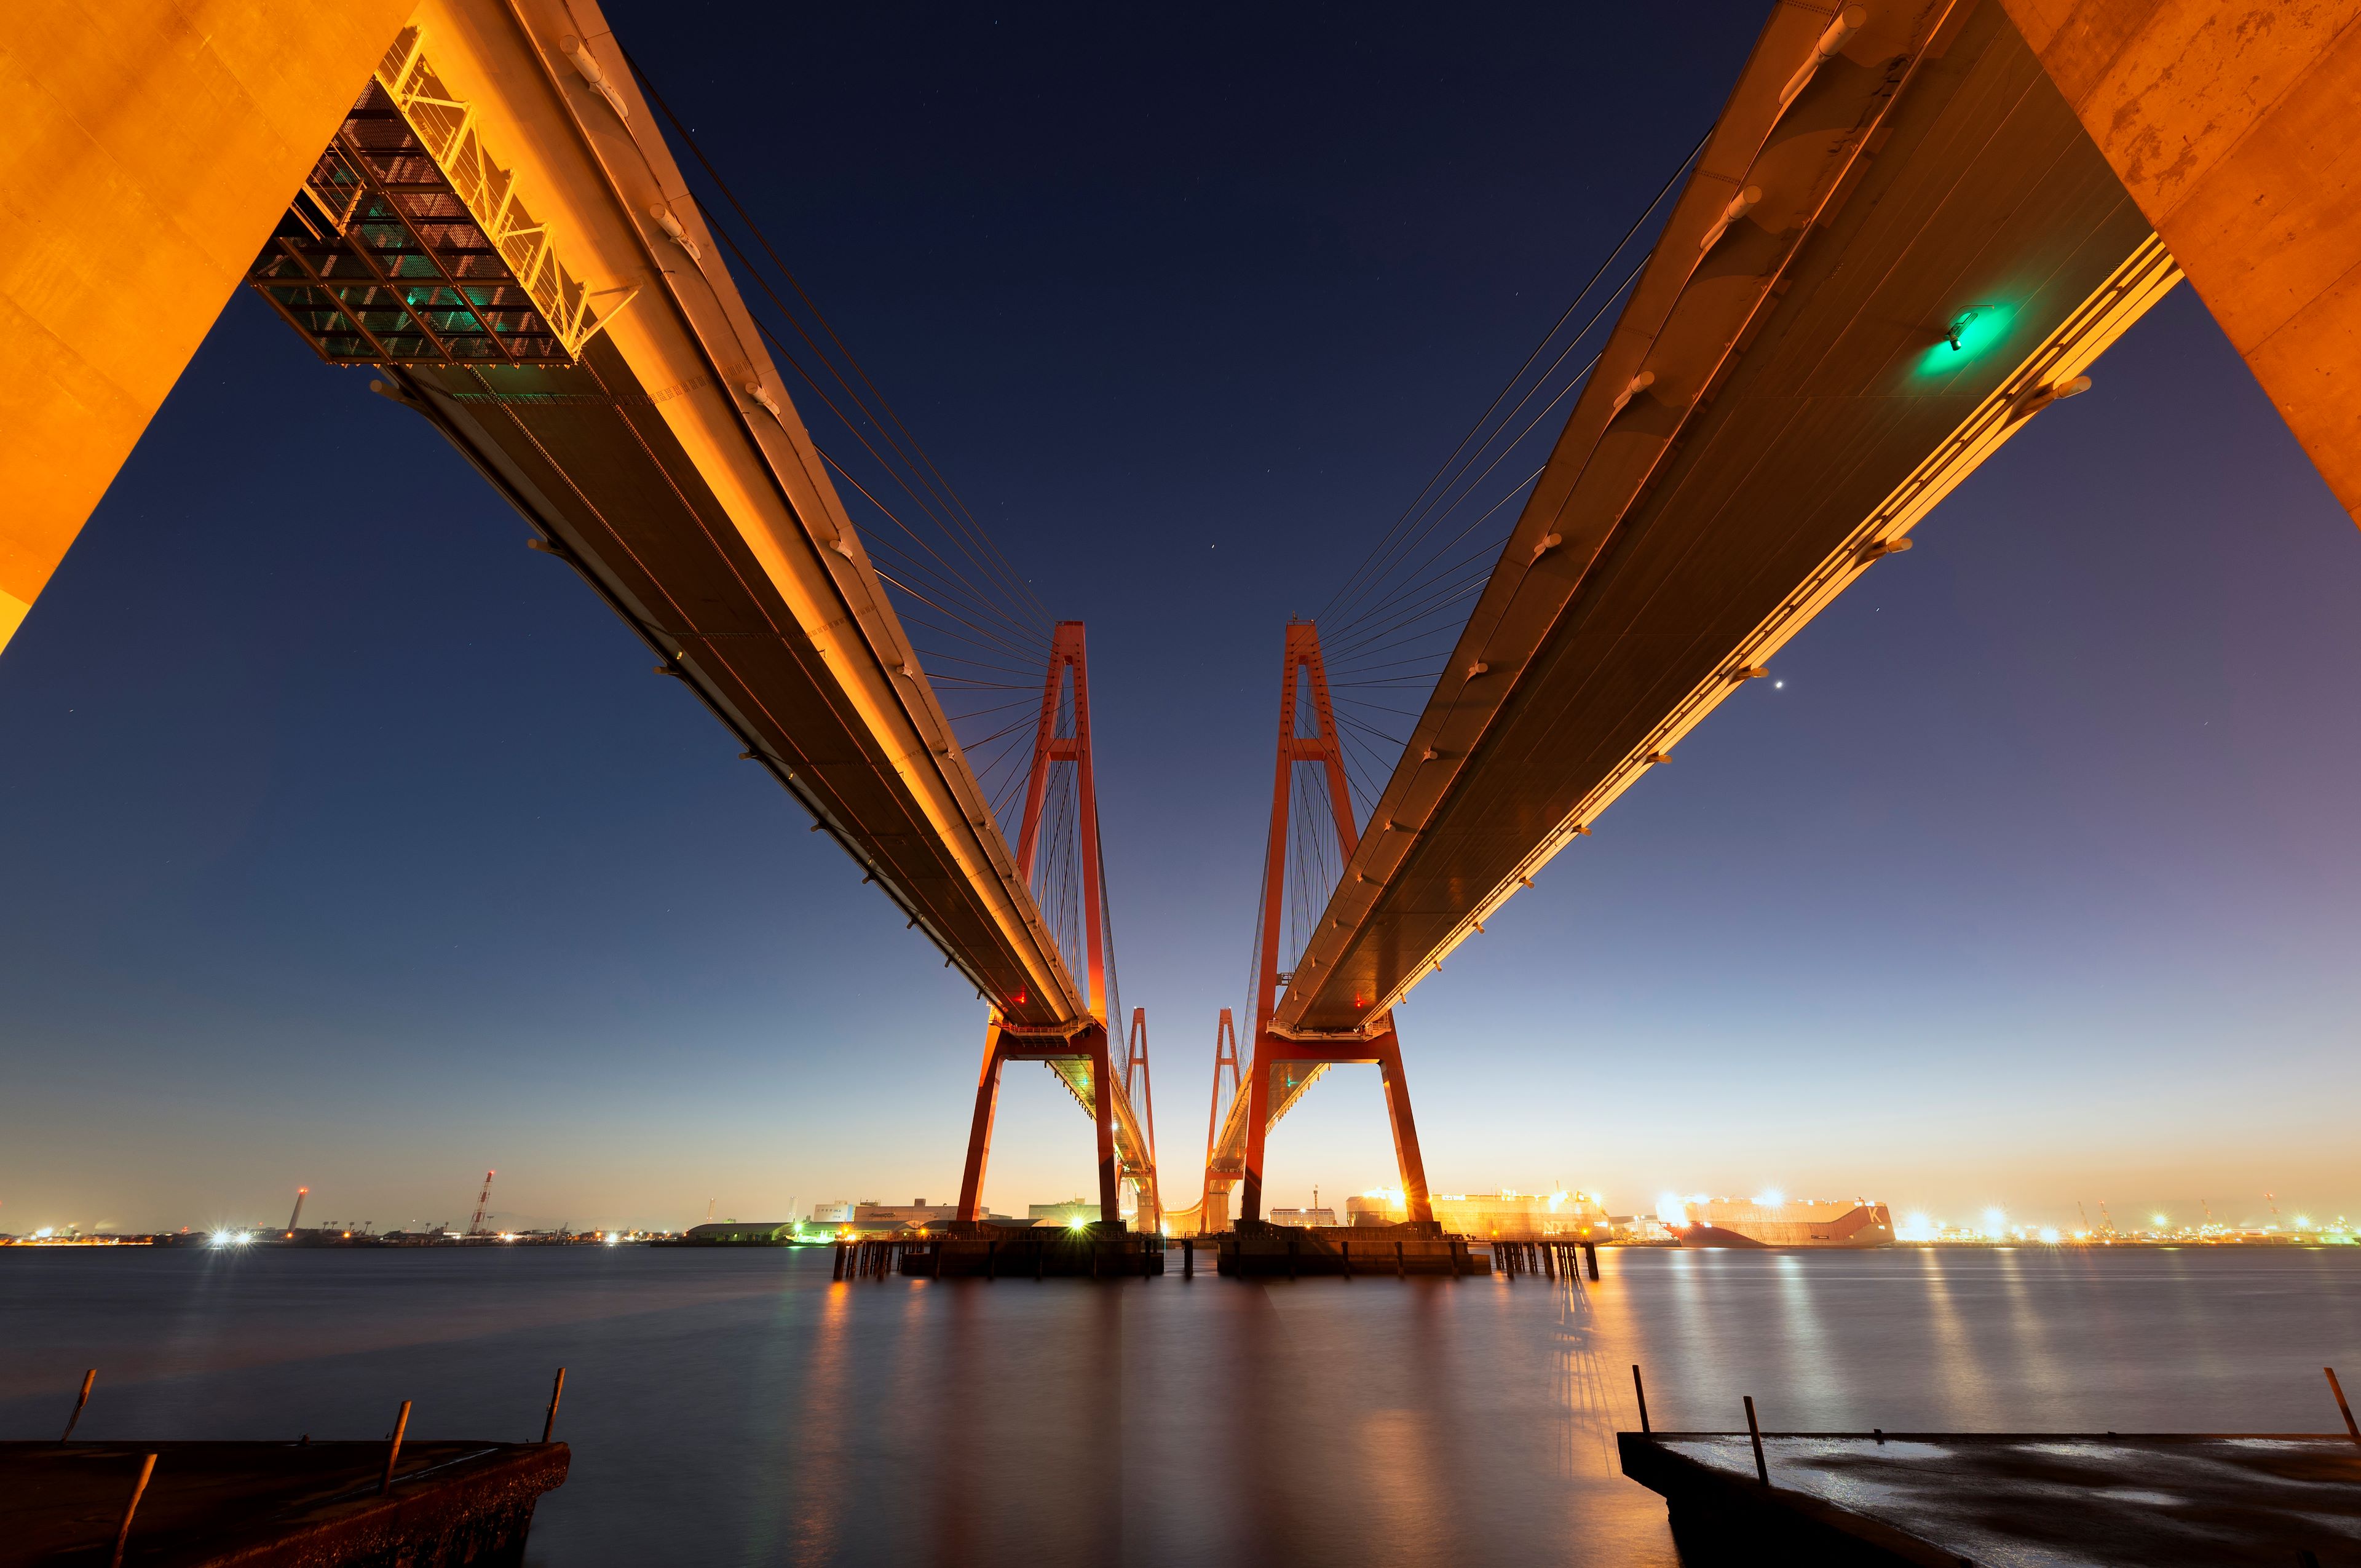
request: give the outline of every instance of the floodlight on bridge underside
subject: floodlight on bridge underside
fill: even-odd
[[[426,60],[416,27],[399,36],[323,154],[247,279],[332,364],[572,364],[600,323],[586,287],[566,269],[548,225],[534,221],[507,173],[484,147],[472,106],[453,98]]]
[[[1961,312],[1949,323],[1942,339],[1932,345],[1920,356],[1916,372],[1921,377],[1938,377],[1955,372],[1982,358],[1988,352],[2007,343],[2011,325],[2017,312],[2006,303],[1982,304]]]

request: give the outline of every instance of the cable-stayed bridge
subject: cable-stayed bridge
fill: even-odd
[[[2081,389],[2104,349],[2186,273],[2348,509],[2361,503],[2361,293],[2349,289],[2361,3],[2290,8],[2253,27],[2199,0],[1936,0],[1845,7],[1782,0],[1700,147],[1317,620],[1286,628],[1271,823],[1241,1032],[1225,1012],[1234,1091],[1210,1108],[1204,1201],[1170,1216],[1177,1229],[1257,1220],[1266,1133],[1331,1062],[1380,1066],[1411,1219],[1432,1223],[1393,1009],[1784,644],[2030,419]],[[965,978],[990,1011],[961,1207],[975,1222],[1004,1064],[1048,1061],[1096,1123],[1102,1216],[1130,1181],[1143,1227],[1160,1223],[1141,1014],[1125,1027],[1099,844],[1083,636],[1040,607],[588,0],[126,0],[95,11],[35,0],[1,16],[0,332],[0,644],[14,631],[228,296],[250,286],[329,363],[370,367],[376,389],[434,423],[605,603]]]

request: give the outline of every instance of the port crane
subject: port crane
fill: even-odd
[[[469,1236],[478,1236],[486,1234],[485,1223],[489,1190],[496,1172],[488,1168],[474,1214],[466,1234]]]

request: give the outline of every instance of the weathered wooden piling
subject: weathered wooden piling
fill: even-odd
[[[115,1541],[109,1568],[122,1568],[134,1518],[155,1469],[158,1455],[151,1453],[144,1455],[141,1466],[133,1486]]]
[[[59,1442],[62,1444],[69,1441],[90,1398],[94,1382],[95,1367],[86,1370],[74,1407]]]
[[[388,1447],[379,1490],[379,1497],[390,1493],[396,1466],[412,1405],[412,1401],[405,1400],[401,1405]]]

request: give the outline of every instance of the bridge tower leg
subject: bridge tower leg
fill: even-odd
[[[1103,1223],[1119,1222],[1119,1172],[1114,1139],[1114,1080],[1109,1038],[1104,1027],[1091,1031],[1091,1060],[1100,1218]]]
[[[969,1223],[981,1223],[984,1214],[982,1192],[1004,1061],[1002,1053],[1003,1033],[997,1019],[989,1025],[960,1195],[957,1219]]]
[[[1315,623],[1291,620],[1286,630],[1272,812],[1268,846],[1259,948],[1255,1043],[1246,1080],[1247,1107],[1240,1219],[1260,1220],[1264,1161],[1274,1069],[1285,1064],[1375,1063],[1380,1069],[1409,1219],[1431,1223],[1432,1209],[1396,1033],[1389,1014],[1359,1039],[1300,1041],[1272,1031],[1282,977],[1279,971],[1294,767],[1301,762],[1323,766],[1341,864],[1349,863],[1358,845],[1351,795]],[[1309,688],[1312,734],[1300,734],[1299,689]]]

